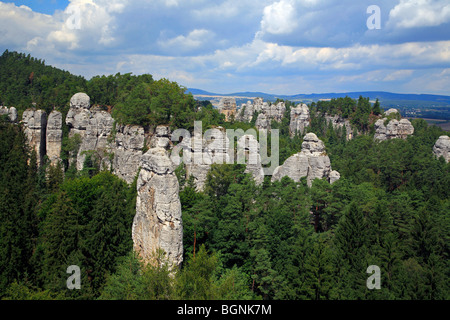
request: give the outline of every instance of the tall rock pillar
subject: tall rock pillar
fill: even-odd
[[[23,112],[22,123],[24,127],[24,131],[28,141],[30,148],[36,152],[38,166],[43,162],[46,151],[46,136],[47,116],[45,110],[40,110],[28,109]]]
[[[141,163],[141,168],[137,183],[137,191],[136,214],[134,218],[132,229],[132,235],[134,246],[134,250],[147,262],[151,263],[153,253],[159,249],[163,249],[170,264],[180,266],[183,260],[183,233],[181,209],[181,205],[179,195],[179,184],[176,176],[174,172],[175,167],[169,157],[165,148],[159,142],[157,146],[150,149],[142,156]]]
[[[62,116],[61,112],[57,111],[52,111],[48,118],[47,124],[46,143],[46,149],[47,155],[52,165],[56,165],[60,160],[60,156],[62,144]]]

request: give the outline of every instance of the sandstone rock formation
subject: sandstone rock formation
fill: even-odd
[[[410,121],[406,119],[402,119],[399,121],[395,119],[390,120],[386,126],[385,124],[386,118],[376,120],[375,125],[375,137],[374,135],[375,140],[383,141],[386,140],[398,138],[405,139],[410,135],[414,134],[414,128],[410,122]]]
[[[337,129],[338,128],[345,128],[346,134],[346,139],[351,141],[353,132],[349,119],[344,119],[342,116],[336,115],[333,116],[325,115],[325,118],[328,123],[331,122],[333,127],[333,128]]]
[[[168,149],[170,145],[171,141],[170,140],[170,130],[169,126],[161,125],[160,125],[156,127],[155,132],[150,141],[150,148],[160,147],[166,149]]]
[[[11,122],[16,122],[18,117],[17,109],[15,107],[11,107],[9,108],[4,106],[0,106],[0,116],[3,115],[8,115],[8,117]]]
[[[308,186],[312,186],[312,181],[316,178],[320,179],[325,178],[331,183],[335,182],[340,177],[339,173],[332,171],[329,157],[326,155],[324,143],[313,133],[309,133],[304,136],[302,147],[302,151],[290,157],[280,166],[276,168],[272,176],[272,181],[279,181],[286,175],[296,182],[299,182],[302,177],[306,177]]]
[[[170,264],[178,266],[182,263],[183,257],[183,231],[181,209],[181,205],[179,197],[179,186],[177,178],[174,172],[175,167],[168,156],[167,151],[163,148],[157,147],[149,150],[143,156],[140,164],[141,168],[137,183],[136,215],[135,215],[132,227],[132,235],[134,246],[134,250],[142,256],[146,262],[152,262],[152,258],[155,251],[159,249],[163,249]]]
[[[243,104],[239,110],[236,115],[236,119],[240,121],[250,122],[255,114],[255,112],[259,112],[255,125],[257,129],[270,130],[270,124],[272,120],[279,122],[283,119],[286,108],[284,102],[279,102],[276,104],[269,104],[268,102],[264,102],[262,98],[254,98],[253,103],[249,101],[245,104]]]
[[[83,93],[77,93],[70,99],[70,108],[66,118],[66,124],[70,127],[69,137],[79,134],[81,138],[81,144],[77,156],[76,162],[77,170],[82,170],[86,156],[86,152],[91,151],[95,151],[96,155],[100,160],[103,167],[110,168],[109,155],[111,151],[108,144],[108,137],[110,136],[113,126],[114,120],[108,112],[96,109],[90,110],[89,101],[89,97]]]
[[[118,125],[116,129],[117,130],[111,151],[114,153],[113,168],[113,173],[124,180],[128,183],[132,183],[138,172],[141,158],[143,154],[144,140],[144,130],[142,126],[124,125]]]
[[[271,127],[271,119],[264,113],[259,113],[255,123],[255,127],[259,130],[263,130],[267,132],[270,131]]]
[[[259,105],[250,101],[247,101],[247,103],[241,105],[240,109],[237,111],[236,116],[236,120],[245,122],[249,122],[251,121],[253,116],[256,111],[260,111]],[[254,99],[259,103],[260,100],[256,100],[259,98]],[[262,101],[261,104],[262,106]]]
[[[246,168],[244,172],[247,173],[251,173],[256,185],[262,184],[264,180],[264,171],[261,164],[260,147],[259,143],[256,138],[252,135],[244,135],[238,140],[237,147],[237,160],[241,157],[245,160]]]
[[[262,112],[265,113],[267,117],[278,122],[281,122],[284,116],[284,114],[286,110],[285,103],[283,102],[279,102],[276,104],[271,104],[270,106],[266,104],[264,105],[263,103],[263,107]]]
[[[60,162],[60,156],[62,144],[62,138],[63,134],[62,129],[62,116],[61,112],[57,111],[52,111],[48,117],[46,133],[46,153],[50,161],[51,165],[57,165],[58,162]]]
[[[206,144],[204,139],[201,135],[195,134],[190,138],[186,138],[183,140],[181,145],[183,149],[183,160],[185,164],[186,172],[188,177],[193,176],[197,191],[202,191],[206,182],[207,175],[210,169],[211,161],[207,156],[208,155],[204,152],[205,144]]]
[[[329,176],[329,180],[330,184],[334,184],[333,183],[340,179],[340,173],[338,171],[334,170],[330,172]]]
[[[213,129],[207,130],[204,135],[205,142],[204,151],[204,161],[211,164],[223,164],[230,163],[229,150],[230,146],[230,142],[227,136],[226,131],[223,127],[218,127]]]
[[[398,113],[399,115],[399,111],[397,109],[391,108],[387,110],[384,113],[385,116],[389,116],[389,115]]]
[[[441,136],[440,136],[433,147],[433,152],[436,157],[444,157],[447,163],[450,162],[450,137],[445,135]]]
[[[231,117],[235,115],[236,113],[236,102],[235,98],[229,97],[224,97],[220,100],[218,110],[219,108],[219,112],[225,115],[225,119],[226,121],[230,121]]]
[[[37,161],[38,166],[43,162],[46,151],[46,138],[47,116],[45,111],[41,110],[28,109],[23,112],[22,123],[24,128],[24,132],[27,138],[28,144],[31,149],[36,151]]]
[[[291,107],[290,116],[290,133],[291,137],[295,136],[296,132],[303,136],[306,126],[307,128],[310,124],[310,114],[308,106],[305,104],[299,104],[299,105],[295,107]]]
[[[220,127],[207,131],[204,136],[194,132],[194,137],[184,139],[182,143],[183,153],[183,157],[185,164],[187,176],[193,176],[197,190],[202,191],[206,182],[207,175],[212,164],[225,164],[231,161],[228,150],[230,145],[230,143],[224,128]]]
[[[70,100],[70,108],[81,109],[89,109],[90,107],[90,98],[87,94],[80,92],[73,95]]]

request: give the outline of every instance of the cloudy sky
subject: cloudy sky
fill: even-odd
[[[450,95],[450,0],[444,0],[221,0],[72,0],[66,1],[48,0],[0,1],[0,51],[7,49],[28,53],[52,65],[89,78],[95,75],[131,72],[135,74],[150,73],[155,79],[167,78],[189,88],[197,88],[220,93],[251,91],[285,94],[359,91],[386,91],[402,93],[426,93]],[[372,4],[379,8],[379,20],[376,11],[367,10]]]

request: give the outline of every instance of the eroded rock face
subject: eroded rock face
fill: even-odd
[[[260,110],[261,109],[257,110],[259,105],[254,104],[250,101],[246,101],[248,102],[244,104],[242,104],[241,108],[237,111],[236,116],[236,120],[246,122],[250,122],[255,112]]]
[[[295,136],[296,133],[303,134],[305,130],[305,128],[309,126],[310,124],[310,114],[308,106],[305,104],[299,104],[298,106],[294,107],[291,108],[290,115],[290,133],[291,137]]]
[[[276,104],[266,105],[268,104],[264,105],[263,106],[262,112],[266,114],[267,117],[278,122],[281,122],[284,116],[284,114],[286,110],[285,104],[284,102],[280,102],[275,105]]]
[[[75,109],[89,109],[90,107],[90,97],[86,94],[81,92],[73,95],[70,100],[70,108]]]
[[[86,156],[86,152],[91,151],[95,151],[97,157],[100,159],[103,168],[110,168],[110,161],[109,157],[111,152],[108,140],[112,131],[114,120],[108,112],[96,109],[90,109],[89,102],[89,97],[83,93],[77,93],[71,98],[70,102],[71,108],[70,108],[66,118],[66,124],[70,127],[69,137],[73,137],[75,134],[79,134],[81,138],[81,144],[77,156],[76,162],[77,170],[82,170]]]
[[[60,157],[62,142],[62,138],[63,134],[62,129],[63,122],[61,112],[57,111],[52,111],[49,116],[47,121],[46,142],[46,152],[49,159],[52,165],[56,165],[60,161]]]
[[[338,171],[334,170],[330,172],[329,176],[329,180],[330,184],[334,184],[333,183],[340,179],[340,173]]]
[[[137,184],[136,214],[134,218],[132,229],[132,235],[134,246],[134,250],[142,256],[146,262],[152,262],[152,256],[157,249],[163,249],[170,263],[176,266],[180,266],[183,260],[183,233],[181,209],[181,205],[179,197],[179,186],[177,178],[174,172],[175,167],[164,148],[157,147],[149,150],[143,156],[140,164],[141,168],[138,179]]]
[[[159,147],[161,147],[167,149],[170,147],[170,130],[169,126],[168,126],[161,125],[156,127],[155,132],[150,141],[150,148]]]
[[[245,161],[246,166],[245,173],[251,173],[256,185],[262,184],[264,180],[264,171],[262,167],[260,152],[260,147],[259,143],[256,138],[252,135],[244,135],[238,140],[237,144],[238,148],[237,153],[238,160],[242,156]]]
[[[267,115],[263,113],[259,113],[257,119],[255,123],[255,127],[259,130],[270,131],[271,127],[271,121],[269,117],[267,117]]]
[[[286,108],[284,102],[280,102],[276,104],[269,104],[268,102],[264,102],[262,98],[254,98],[253,103],[249,101],[245,104],[243,104],[239,110],[236,115],[236,119],[240,121],[250,122],[255,114],[255,112],[259,112],[255,125],[257,129],[270,130],[270,122],[273,120],[279,122],[283,119]]]
[[[193,137],[184,139],[182,143],[183,155],[187,176],[193,176],[198,191],[202,191],[205,185],[207,176],[208,173],[212,164],[223,164],[230,163],[229,152],[228,154],[229,143],[230,143],[224,128],[218,126],[218,128],[205,132],[205,137],[195,132]]]
[[[228,121],[236,114],[236,102],[235,98],[229,97],[223,97],[220,101],[218,106],[219,112],[225,115],[225,120]]]
[[[445,162],[450,162],[450,137],[445,135],[444,136],[440,136],[433,147],[433,152],[436,157],[443,157],[447,161]]]
[[[345,119],[338,115],[333,116],[325,115],[325,118],[328,123],[331,122],[333,127],[333,128],[337,129],[338,128],[345,128],[346,134],[346,139],[349,140],[352,138],[352,134],[353,134],[351,125],[349,120]]]
[[[24,128],[24,132],[27,138],[28,144],[32,150],[36,150],[37,161],[38,167],[42,162],[46,152],[46,138],[47,116],[46,112],[43,110],[28,109],[24,111],[22,118],[22,123]]]
[[[8,115],[9,120],[12,122],[16,122],[18,118],[18,115],[17,110],[15,107],[11,107],[9,108],[4,106],[0,106],[0,115]]]
[[[381,141],[398,138],[405,139],[410,135],[414,134],[414,128],[410,122],[410,121],[406,119],[402,119],[399,121],[395,119],[390,120],[388,124],[386,125],[383,123],[388,119],[384,118],[376,121],[375,124],[375,134],[374,139]]]
[[[112,151],[114,153],[113,168],[114,174],[123,179],[128,183],[132,183],[139,169],[140,161],[143,154],[144,140],[144,130],[142,126],[124,125],[126,126],[120,125],[115,129],[117,130],[114,141]]]
[[[392,114],[398,113],[400,112],[396,109],[392,108],[389,109],[384,112],[385,117],[386,116],[388,116]]]
[[[296,182],[299,182],[302,177],[306,177],[308,186],[312,186],[312,181],[316,178],[320,179],[325,178],[331,183],[332,183],[338,180],[340,176],[338,172],[331,170],[330,160],[325,151],[325,147],[322,141],[313,133],[307,133],[302,144],[302,151],[288,158],[283,164],[283,165],[276,168],[272,176],[272,181],[279,181],[286,175]]]

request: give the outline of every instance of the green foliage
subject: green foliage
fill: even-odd
[[[70,265],[77,265],[84,270],[86,277],[82,281],[82,286],[86,286],[88,290],[82,290],[83,298],[97,296],[105,283],[107,274],[113,271],[116,264],[116,259],[130,251],[132,245],[131,236],[131,224],[134,216],[136,191],[132,189],[127,184],[108,172],[103,172],[92,177],[82,177],[65,181],[53,197],[49,197],[43,204],[39,215],[42,220],[38,248],[34,259],[40,262],[40,269],[36,268],[37,280],[39,284],[56,292],[65,291],[66,268]]]
[[[38,108],[45,110],[48,114],[55,108],[63,110],[67,110],[70,97],[74,94],[81,91],[86,91],[86,81],[83,77],[73,75],[68,72],[46,65],[41,59],[37,59],[23,53],[11,52],[7,50],[0,56],[0,95],[1,99],[0,104],[16,107],[20,116],[25,109],[31,107],[34,102]]]
[[[33,211],[36,204],[35,191],[37,178],[36,159],[28,165],[29,151],[25,144],[26,139],[19,127],[0,120],[0,235],[0,297],[5,289],[16,279],[21,279],[31,272],[29,261],[32,255],[36,236],[37,222]]]
[[[108,277],[105,286],[99,299],[102,300],[166,300],[174,298],[175,282],[170,270],[167,259],[165,257],[164,252],[160,251],[154,254],[156,264],[145,264],[139,256],[131,250],[127,255],[119,259],[115,273]]]
[[[176,83],[165,79],[161,79],[157,81],[140,82],[131,89],[128,94],[118,101],[113,110],[112,115],[119,123],[126,124],[135,124],[145,126],[154,126],[162,124],[169,125],[173,128],[183,128],[192,129],[195,116],[196,103],[192,96],[184,94],[185,88],[180,86]]]
[[[1,300],[63,300],[64,296],[60,294],[55,294],[48,290],[42,290],[38,288],[30,288],[25,284],[19,283],[15,280],[7,289],[4,296]]]
[[[195,117],[195,121],[202,121],[202,130],[206,130],[218,125],[223,126],[229,126],[231,122],[225,122],[225,115],[221,114],[216,108],[215,109],[209,101],[197,101],[197,109],[201,109],[196,112]]]

